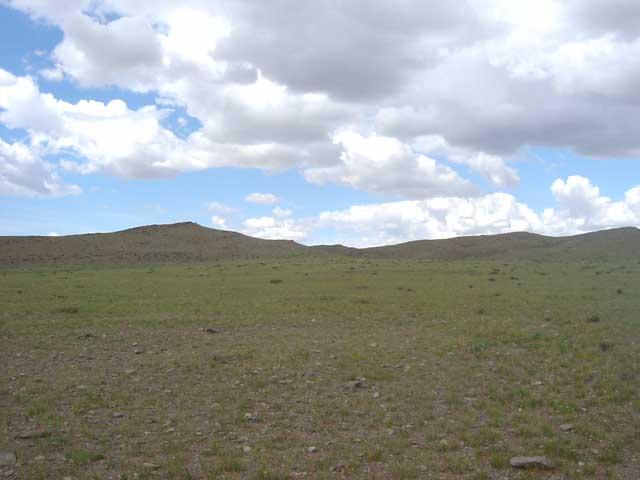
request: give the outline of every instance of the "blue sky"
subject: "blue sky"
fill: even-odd
[[[261,5],[241,1],[203,6],[197,2],[147,4],[125,0],[73,1],[63,10],[54,3],[31,0],[0,1],[0,235],[41,235],[112,231],[145,224],[195,221],[207,227],[232,229],[263,238],[288,238],[309,244],[338,242],[356,246],[393,243],[407,240],[526,230],[554,236],[640,224],[640,140],[634,127],[640,119],[634,76],[640,69],[638,34],[624,31],[628,22],[600,24],[587,5],[523,1],[518,8],[500,0],[474,1],[454,6],[419,1],[373,9],[365,1],[340,6],[325,1],[302,8],[283,1],[265,23]],[[338,32],[332,19],[338,14],[344,23]]]

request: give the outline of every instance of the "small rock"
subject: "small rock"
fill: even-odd
[[[559,429],[563,432],[567,433],[572,431],[574,430],[574,426],[571,424],[566,423],[568,424],[563,424],[559,426]]]
[[[114,412],[112,416],[112,417],[117,419],[118,418],[123,418],[125,416],[124,413],[120,412]]]
[[[254,423],[258,420],[256,415],[251,413],[245,413],[244,417],[246,421]]]
[[[45,456],[41,455],[39,455],[34,458],[35,461],[41,462],[45,460]]]
[[[373,398],[376,399],[380,398],[381,395],[380,392],[376,391],[375,393],[374,391]]]
[[[214,334],[218,334],[223,333],[224,330],[222,328],[212,327],[208,327],[203,330],[207,333]]]
[[[127,375],[132,375],[136,373],[136,370],[134,369],[127,369],[123,372]]]
[[[522,469],[530,469],[534,468],[545,469],[553,469],[554,467],[553,463],[545,456],[533,456],[531,457],[512,457],[510,460],[510,464],[513,468]]]
[[[155,470],[156,470],[160,468],[160,466],[156,464],[148,462],[146,462],[141,465],[146,469]]]
[[[366,388],[366,382],[362,379],[358,379],[351,381],[347,382],[343,385],[345,389],[353,390]]]
[[[247,454],[251,452],[251,447],[247,446],[243,446],[242,449],[243,453]]]
[[[15,453],[10,451],[0,450],[0,466],[9,466],[14,465],[17,461]]]
[[[45,430],[33,430],[35,431],[31,431],[23,432],[17,435],[16,436],[17,439],[21,439],[23,440],[28,439],[32,439],[49,437],[52,433],[51,431]]]
[[[307,448],[307,452],[310,453],[314,453],[318,450],[317,449],[315,446],[311,446]]]
[[[312,370],[307,370],[309,371],[305,371],[302,373],[302,377],[305,378],[313,377],[317,376],[317,374],[316,372]]]
[[[138,355],[143,353],[145,351],[142,349],[138,349],[138,348],[134,350],[134,354]]]

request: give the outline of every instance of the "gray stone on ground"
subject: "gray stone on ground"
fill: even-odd
[[[9,466],[14,465],[17,461],[16,456],[14,452],[4,450],[0,450],[0,466]]]
[[[17,434],[16,438],[21,440],[32,439],[43,438],[51,436],[52,432],[48,430],[35,430],[31,431],[27,431]]]
[[[528,457],[520,456],[518,457],[512,457],[510,460],[510,464],[513,468],[524,469],[553,469],[554,465],[547,456],[534,456]]]
[[[357,380],[350,381],[344,384],[344,388],[352,390],[366,388],[366,383],[364,379],[355,379]]]

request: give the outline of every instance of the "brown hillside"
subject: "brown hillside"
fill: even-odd
[[[304,254],[307,248],[292,241],[280,240],[263,240],[250,237],[239,233],[206,228],[191,222],[166,225],[154,225],[139,227],[112,233],[102,233],[52,237],[26,236],[0,237],[0,265],[13,266],[44,264],[138,264],[171,263],[236,259],[287,257]]]
[[[587,260],[600,260],[626,258],[640,258],[640,230],[632,227],[626,227],[566,237],[551,237],[523,232],[492,235],[461,237],[439,240],[425,240],[409,242],[397,245],[372,248],[361,250],[364,255],[375,258],[431,259],[440,260],[471,258],[535,260],[541,259],[566,261]]]
[[[191,222],[177,224],[144,226],[117,232],[51,237],[27,236],[0,237],[0,266],[16,267],[33,265],[144,264],[284,258],[296,256],[311,256],[356,257],[386,259],[425,259],[436,260],[481,259],[576,261],[591,260],[640,259],[640,231],[636,228],[622,228],[566,237],[551,237],[521,232],[495,235],[473,236],[439,240],[423,240],[382,247],[359,249],[337,245],[308,247],[292,241],[256,239],[239,233],[206,228]]]

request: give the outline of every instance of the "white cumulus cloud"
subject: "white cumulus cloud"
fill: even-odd
[[[248,218],[243,223],[243,227],[242,232],[251,236],[266,239],[278,240],[282,239],[298,241],[304,240],[307,236],[310,229],[310,226],[304,224],[304,222],[288,218],[278,218],[265,216],[265,217]]]
[[[66,184],[57,172],[54,165],[44,160],[25,145],[18,143],[9,144],[0,139],[0,195],[41,196],[51,196],[55,197],[80,194],[81,190],[79,186],[71,184]]]
[[[261,204],[274,204],[280,202],[277,196],[271,193],[263,193],[255,192],[250,194],[245,197],[245,201],[252,203]]]

